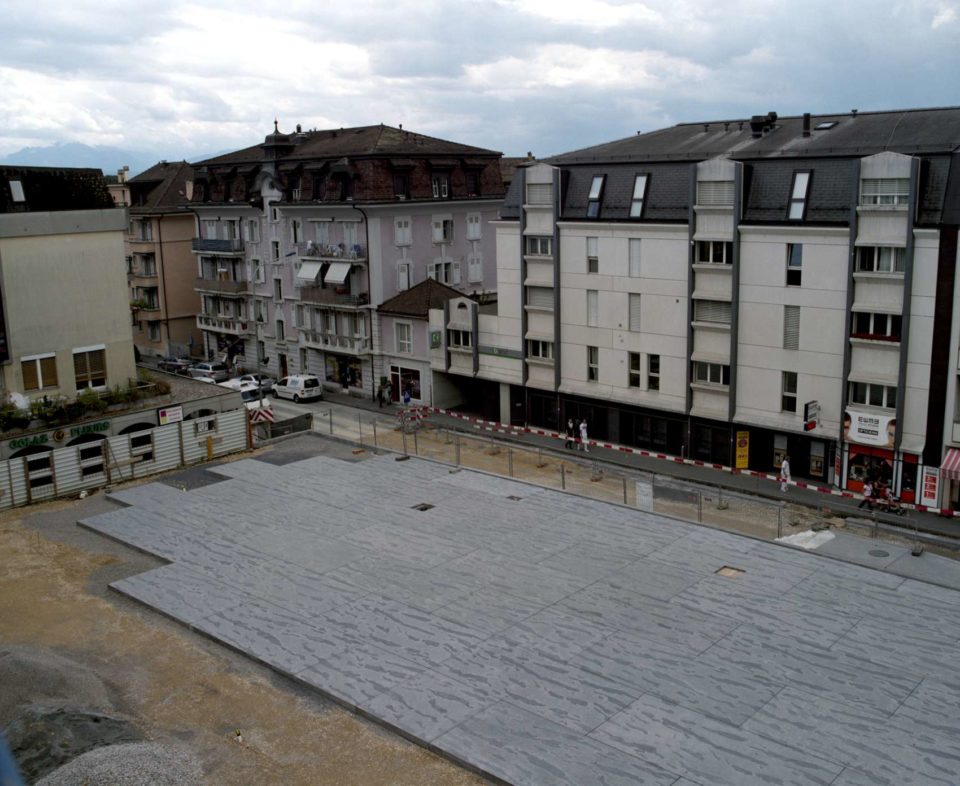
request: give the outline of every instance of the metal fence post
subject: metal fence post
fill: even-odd
[[[701,491],[697,493],[698,509],[698,517],[697,519],[698,523],[702,523],[702,501],[703,496]]]
[[[455,460],[456,466],[460,467],[461,459],[461,442],[459,433],[457,433],[455,437]]]
[[[565,480],[565,465],[561,462],[560,466],[561,474],[561,487],[564,491],[566,487]]]
[[[371,424],[373,429],[373,434],[374,448],[376,449],[378,448],[376,420],[372,420]]]
[[[626,479],[625,475],[622,479],[623,487],[623,502],[625,505],[628,504],[627,477]]]
[[[777,512],[777,533],[778,539],[782,537],[782,529],[783,507],[778,505]]]
[[[363,446],[362,419],[361,421],[362,416],[359,412],[357,417],[358,421],[359,443],[362,449]]]
[[[402,441],[404,457],[408,455],[407,439],[407,435],[405,430],[401,431],[402,437]]]
[[[514,476],[513,467],[513,454],[512,447],[508,446],[508,473],[511,478]]]
[[[333,435],[333,413],[331,408],[327,413],[329,422],[329,432],[332,437]]]
[[[414,449],[415,455],[419,456],[418,445],[418,429],[414,429],[413,433],[414,443]]]

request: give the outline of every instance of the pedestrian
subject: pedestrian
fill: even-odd
[[[790,472],[789,455],[785,454],[782,460],[780,471],[781,489],[782,492],[786,492],[789,488],[790,476]]]
[[[411,391],[411,387],[408,382],[408,384],[404,386],[402,396],[404,405],[409,406],[412,398]]]
[[[572,449],[576,446],[576,431],[573,419],[568,419],[565,435],[565,448]]]
[[[864,498],[858,506],[858,509],[862,509],[866,505],[870,511],[873,507],[872,500],[873,494],[874,494],[872,482],[868,479],[865,483],[863,487]]]
[[[378,387],[376,395],[379,407],[382,408],[384,403],[384,385],[381,383]]]
[[[388,405],[393,403],[393,399],[392,397],[393,393],[392,383],[388,381],[385,387],[385,398]]]
[[[586,420],[582,419],[579,425],[581,444],[582,451],[589,452],[588,443],[588,428]]]

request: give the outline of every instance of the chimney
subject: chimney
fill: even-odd
[[[754,138],[762,138],[764,129],[766,122],[766,117],[762,115],[755,115],[751,117],[750,124],[753,139]]]
[[[808,112],[803,114],[802,137],[809,137],[811,132],[811,114]]]
[[[851,116],[855,118],[856,117],[858,113],[858,109],[855,108],[851,110]]]

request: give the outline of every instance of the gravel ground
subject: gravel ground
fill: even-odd
[[[205,782],[200,764],[192,755],[181,746],[174,747],[155,743],[131,743],[98,748],[78,757],[36,782],[36,786],[126,786],[199,786]]]

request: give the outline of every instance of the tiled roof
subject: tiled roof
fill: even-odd
[[[406,316],[427,319],[429,309],[442,308],[444,303],[452,298],[463,297],[464,293],[431,279],[427,279],[411,288],[410,288],[383,302],[378,308],[378,312],[391,315]]]
[[[189,204],[186,185],[193,176],[191,166],[184,161],[174,162],[161,161],[128,181],[131,197],[131,213],[139,213],[179,207]]]

